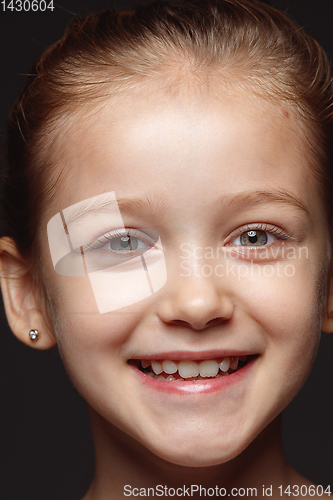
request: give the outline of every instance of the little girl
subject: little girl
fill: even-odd
[[[6,225],[1,242],[1,287],[8,322],[17,338],[39,350],[57,345],[70,379],[88,404],[96,455],[95,477],[83,500],[101,500],[140,496],[165,497],[280,496],[329,497],[330,489],[314,485],[286,463],[281,444],[280,413],[301,388],[311,369],[322,331],[333,332],[333,303],[330,287],[333,196],[331,162],[332,120],[332,81],[328,60],[318,44],[279,12],[255,0],[196,0],[174,5],[158,1],[133,13],[103,12],[72,22],[63,38],[43,54],[11,112],[8,123],[8,173],[3,186],[3,206]]]

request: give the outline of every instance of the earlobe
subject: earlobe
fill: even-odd
[[[53,346],[56,342],[55,334],[46,321],[38,299],[38,293],[36,280],[34,279],[30,269],[20,255],[13,240],[7,237],[0,238],[0,276],[1,288],[6,315],[9,325],[16,337],[24,343],[32,347],[39,349],[47,349]],[[38,334],[37,339],[33,340],[30,330],[37,330]]]
[[[322,316],[322,323],[321,328],[322,332],[329,333],[333,333],[333,280],[331,280],[330,286],[327,295],[326,305],[323,311]]]
[[[333,333],[333,311],[332,309],[328,310],[325,308],[322,318],[322,322],[321,331],[327,333]]]

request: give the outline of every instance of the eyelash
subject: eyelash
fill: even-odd
[[[232,242],[239,237],[247,232],[252,231],[261,231],[266,232],[274,236],[280,240],[287,240],[291,238],[293,234],[287,232],[281,228],[277,226],[271,225],[267,223],[260,223],[258,224],[248,224],[239,228],[231,235],[231,239],[229,245],[232,246]],[[251,249],[251,246],[246,247]],[[260,248],[260,245],[255,248]],[[236,246],[242,246],[240,245],[233,245]],[[264,245],[266,247],[270,245]]]
[[[143,242],[149,247],[154,247],[156,243],[149,236],[142,232],[136,229],[124,228],[125,229],[111,231],[106,233],[102,235],[98,238],[92,243],[88,245],[82,247],[83,251],[101,250],[105,246],[109,243],[119,238],[128,236],[137,238],[138,241]],[[108,249],[108,251],[117,254],[122,255],[126,255],[126,252],[117,251],[112,249]],[[128,255],[130,253],[134,255],[142,252],[136,249],[131,252],[127,252]],[[145,249],[148,250],[149,248]]]
[[[92,243],[83,247],[82,247],[84,251],[99,250],[103,249],[103,247],[112,241],[125,236],[129,236],[137,238],[139,242],[144,242],[149,247],[155,246],[155,244],[149,236],[135,229],[125,228],[124,229],[111,231],[104,234],[98,238]],[[228,246],[242,246],[247,248],[251,248],[251,246],[241,245],[233,245],[232,242],[247,232],[252,231],[263,231],[268,233],[280,240],[287,240],[292,237],[292,233],[289,233],[277,226],[271,225],[267,223],[261,223],[257,224],[248,224],[237,229],[232,236]],[[123,255],[129,254],[130,252],[124,252],[108,249],[108,251],[116,254]],[[268,245],[252,247],[257,249],[269,246],[271,244],[266,244]],[[140,253],[140,249],[131,252],[134,255]],[[145,239],[141,237],[145,235]]]

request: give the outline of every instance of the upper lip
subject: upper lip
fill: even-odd
[[[129,359],[152,360],[163,360],[167,359],[172,360],[200,360],[220,358],[226,357],[237,356],[249,356],[259,353],[252,350],[229,349],[227,350],[198,351],[193,352],[185,351],[170,351],[161,353],[157,353],[143,355],[132,357]]]

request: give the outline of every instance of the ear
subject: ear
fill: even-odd
[[[321,331],[327,333],[332,333],[333,331],[333,276],[330,281],[330,284],[329,289],[327,293],[326,304],[323,310],[322,316],[322,320]]]
[[[47,313],[41,301],[37,283],[29,267],[22,258],[17,249],[16,245],[12,239],[8,237],[0,238],[0,278],[1,288],[6,315],[9,325],[16,337],[24,343],[32,347],[39,349],[47,349],[55,345],[56,339],[52,325]],[[29,338],[29,333],[31,329],[38,330],[39,334],[38,340],[34,342]]]

